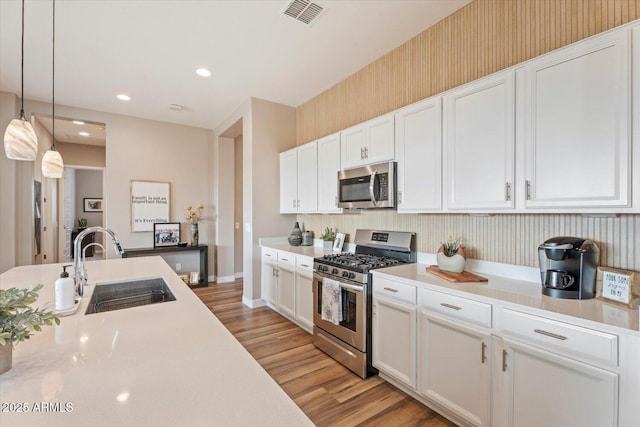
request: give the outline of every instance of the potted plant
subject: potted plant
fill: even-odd
[[[81,230],[87,227],[88,222],[86,218],[82,218],[78,219],[78,226],[79,230]]]
[[[437,259],[438,267],[442,270],[456,273],[460,273],[464,271],[466,263],[466,257],[464,252],[464,248],[459,237],[453,238],[450,236],[446,241],[442,243],[437,252]]]
[[[320,237],[323,241],[323,250],[326,251],[332,251],[333,248],[333,244],[336,237],[336,233],[338,231],[331,228],[327,227],[326,227],[324,232]]]
[[[52,325],[54,321],[58,325],[61,322],[55,313],[31,308],[30,305],[36,301],[38,297],[37,292],[44,286],[40,284],[31,289],[23,289],[11,288],[4,290],[0,290],[0,375],[10,369],[12,365],[12,352],[14,343],[21,342],[29,338],[33,332],[41,331],[41,325]]]

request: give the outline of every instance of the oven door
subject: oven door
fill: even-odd
[[[366,353],[366,310],[367,292],[366,285],[355,282],[338,280],[342,291],[342,308],[343,320],[337,325],[327,320],[323,320],[321,315],[322,299],[323,275],[314,271],[313,280],[314,314],[314,325],[344,342],[361,351]],[[326,277],[336,280],[336,278],[327,276]]]

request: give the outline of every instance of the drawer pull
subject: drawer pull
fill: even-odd
[[[507,356],[507,351],[503,349],[502,354],[502,371],[505,372],[506,372],[507,366],[506,360]]]
[[[290,261],[286,258],[282,258],[283,261]]]
[[[399,292],[397,289],[390,288],[386,287],[384,287],[384,291],[385,290],[396,293]]]
[[[305,264],[301,264],[301,267],[307,267],[308,269],[309,265]]]
[[[560,340],[567,340],[567,337],[543,330],[539,329],[534,329],[534,332],[540,334],[553,338]]]
[[[455,310],[461,310],[462,308],[458,306],[453,305],[446,303],[440,303],[441,306]]]
[[[487,346],[485,342],[483,340],[481,348],[481,363],[484,364],[486,360],[486,348]]]

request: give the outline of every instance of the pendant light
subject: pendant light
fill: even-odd
[[[37,138],[34,130],[31,124],[26,118],[24,112],[24,12],[25,0],[22,0],[22,19],[21,42],[21,107],[19,117],[13,119],[6,128],[4,136],[4,146],[6,155],[8,159],[17,160],[32,161],[36,159],[37,151]]]
[[[52,146],[44,155],[42,161],[42,175],[48,178],[62,178],[64,167],[63,161],[61,156],[55,147],[55,0],[53,0],[53,27],[52,70]]]

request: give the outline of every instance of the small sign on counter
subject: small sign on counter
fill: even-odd
[[[609,302],[611,302],[625,306],[629,308],[637,308],[640,302],[640,276],[637,272],[600,266],[597,270],[596,298]]]

